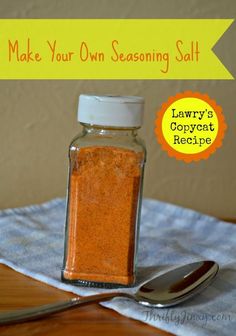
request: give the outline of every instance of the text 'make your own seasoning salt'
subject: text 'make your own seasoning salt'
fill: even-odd
[[[142,190],[143,173],[146,153],[144,144],[137,135],[137,131],[142,124],[144,101],[143,97],[125,96],[103,96],[81,95],[79,99],[78,119],[83,127],[82,133],[75,138],[69,147],[69,158],[70,162],[69,173],[64,261],[62,273],[62,280],[69,283],[86,286],[95,286],[108,288],[123,286],[131,286],[135,284],[135,276],[137,248]]]

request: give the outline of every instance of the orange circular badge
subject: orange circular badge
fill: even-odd
[[[227,127],[222,112],[222,108],[206,94],[196,93],[190,91],[186,91],[169,98],[167,102],[162,105],[161,109],[157,113],[155,133],[158,141],[170,157],[174,157],[179,160],[182,160],[188,163],[194,161],[198,161],[202,159],[207,159],[216,149],[222,145],[222,141],[224,137],[224,133]]]

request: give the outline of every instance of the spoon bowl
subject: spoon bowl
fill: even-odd
[[[141,286],[135,296],[137,302],[146,306],[162,308],[169,307],[178,304],[190,298],[201,290],[208,286],[219,270],[218,264],[213,261],[202,261],[189,264],[179,267],[152,279]]]
[[[42,318],[52,314],[81,306],[87,304],[97,302],[110,300],[115,297],[124,297],[135,300],[138,304],[156,308],[162,308],[176,305],[190,298],[201,290],[207,287],[216,275],[219,268],[218,264],[213,261],[206,260],[208,261],[201,261],[189,264],[179,267],[157,276],[146,282],[139,288],[135,294],[131,294],[127,292],[107,292],[80,298],[76,297],[69,300],[27,309],[12,311],[0,314],[0,325],[17,323]]]

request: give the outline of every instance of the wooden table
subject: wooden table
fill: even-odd
[[[54,335],[60,336],[75,335],[102,335],[100,336],[109,335],[115,336],[118,335],[173,335],[163,331],[152,327],[138,321],[124,317],[113,311],[105,308],[97,304],[93,304],[73,310],[56,314],[42,320],[0,327],[0,336],[26,336],[30,335],[37,336],[41,335],[45,336]],[[68,293],[52,287],[18,273],[3,265],[0,265],[0,311],[12,310],[50,303],[73,297],[75,294]]]

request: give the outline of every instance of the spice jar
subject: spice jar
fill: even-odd
[[[144,164],[146,151],[144,144],[137,135],[137,131],[142,124],[144,101],[142,97],[126,96],[103,96],[81,95],[79,99],[78,119],[83,127],[82,133],[73,140],[69,149],[69,175],[67,199],[67,207],[64,262],[62,272],[62,279],[65,282],[79,285],[109,288],[135,285],[137,245],[138,238]]]

